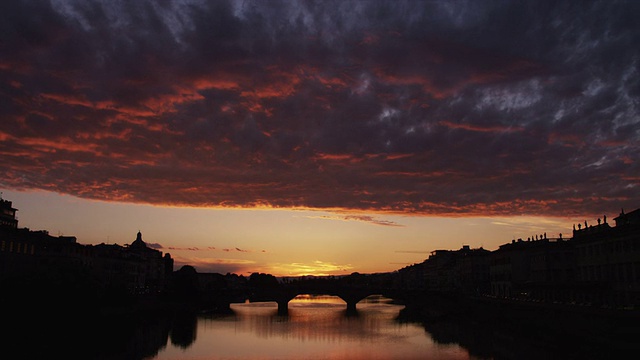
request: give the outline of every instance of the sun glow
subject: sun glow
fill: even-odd
[[[299,263],[275,264],[271,266],[272,272],[275,274],[280,274],[283,276],[303,276],[310,275],[319,276],[342,275],[349,273],[353,268],[350,264],[342,265],[317,260],[310,263]]]

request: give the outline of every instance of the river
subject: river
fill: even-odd
[[[57,307],[5,308],[2,316],[4,333],[0,358],[22,359],[183,360],[220,359],[239,360],[264,359],[368,359],[442,359],[519,359],[621,359],[640,353],[638,316],[598,317],[593,313],[543,307],[537,308],[515,306],[507,307],[500,303],[472,306],[459,313],[450,310],[463,308],[456,302],[443,313],[444,305],[425,305],[414,307],[395,304],[388,298],[371,297],[357,303],[357,313],[348,313],[343,300],[332,296],[300,296],[290,302],[288,316],[278,315],[276,302],[237,303],[230,305],[230,311],[224,314],[162,308],[142,311],[131,309],[95,311],[88,307],[78,308],[76,302]]]
[[[440,359],[445,360],[476,359],[458,344],[440,344],[434,341],[420,324],[400,322],[396,320],[404,306],[391,304],[389,299],[380,298],[366,299],[357,304],[357,314],[346,314],[346,304],[335,296],[300,296],[289,303],[289,312],[287,316],[277,315],[277,303],[256,303],[232,304],[233,315],[200,316],[196,322],[191,344],[169,342],[158,354],[146,359],[165,360],[227,359],[356,359],[368,360],[383,359]]]

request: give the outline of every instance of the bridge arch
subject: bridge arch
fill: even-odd
[[[250,298],[250,302],[267,301],[273,301],[278,304],[278,315],[288,315],[288,303],[299,295],[320,295],[337,296],[346,303],[346,310],[348,314],[353,314],[357,313],[357,303],[366,298],[372,295],[379,295],[382,293],[364,289],[350,289],[345,289],[322,290],[318,289],[275,289],[263,292],[257,296]]]

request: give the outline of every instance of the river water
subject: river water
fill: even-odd
[[[347,313],[345,304],[341,299],[330,296],[302,296],[290,301],[288,316],[277,315],[277,304],[273,302],[232,304],[228,314],[202,314],[186,308],[161,308],[129,311],[129,307],[97,310],[87,307],[79,308],[77,303],[61,304],[56,307],[5,307],[1,317],[4,333],[0,350],[0,358],[14,359],[187,360],[216,359],[244,360],[249,359],[368,359],[452,359],[532,360],[543,359],[617,359],[636,358],[640,351],[640,328],[637,316],[598,317],[594,313],[544,307],[533,311],[530,307],[513,306],[505,308],[503,304],[477,305],[460,312],[442,312],[443,307],[427,305],[406,308],[382,297],[368,298],[358,303],[356,314]]]
[[[289,302],[289,314],[285,316],[277,315],[277,303],[257,303],[232,304],[233,315],[198,316],[193,334],[175,339],[172,335],[164,348],[146,359],[169,360],[224,359],[383,359],[477,359],[456,343],[444,344],[435,342],[424,327],[414,323],[401,322],[396,319],[404,306],[392,304],[385,298],[367,299],[357,304],[357,314],[346,314],[346,305],[341,299],[332,296],[310,297],[301,296]]]

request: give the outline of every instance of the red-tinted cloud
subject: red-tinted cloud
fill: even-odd
[[[631,14],[638,12],[638,4],[595,2],[589,8],[569,2],[540,5],[475,1],[457,3],[453,12],[448,2],[341,2],[313,5],[306,2],[130,2],[121,3],[25,1],[0,4],[0,105],[2,120],[0,131],[0,186],[17,189],[44,189],[83,197],[119,201],[214,207],[291,207],[450,216],[475,215],[598,213],[639,206],[639,140],[637,50],[640,32]],[[347,219],[376,223],[374,217]]]

